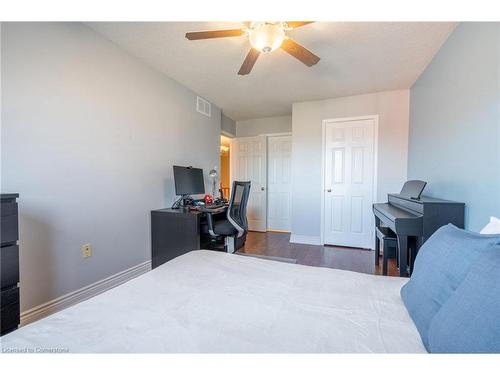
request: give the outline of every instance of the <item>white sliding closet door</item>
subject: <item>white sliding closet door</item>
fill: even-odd
[[[267,217],[267,168],[266,139],[265,135],[254,137],[236,138],[231,141],[231,157],[231,181],[251,181],[251,189],[247,209],[247,217],[250,230],[257,231],[266,231],[267,225],[266,221]]]
[[[292,136],[273,136],[268,138],[268,215],[267,228],[271,230],[283,231],[290,232],[291,199],[291,187],[290,183],[291,171],[291,146]]]

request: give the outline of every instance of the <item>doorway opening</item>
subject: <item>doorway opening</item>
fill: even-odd
[[[220,187],[222,194],[225,199],[230,199],[230,152],[231,138],[221,135],[220,140]]]

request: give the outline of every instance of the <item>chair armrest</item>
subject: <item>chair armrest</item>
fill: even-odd
[[[206,216],[207,221],[208,231],[211,236],[215,237],[217,236],[214,231],[213,220],[212,213],[208,212],[209,211],[204,211]]]

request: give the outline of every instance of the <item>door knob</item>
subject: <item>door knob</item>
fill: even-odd
[[[332,190],[330,188],[326,190],[326,191],[330,193]]]
[[[261,191],[264,191],[266,189],[263,187],[261,187]]]

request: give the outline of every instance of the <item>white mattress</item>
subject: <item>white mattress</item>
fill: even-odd
[[[400,298],[399,292],[406,279],[371,275],[339,270],[298,265],[203,250],[183,255],[145,274],[102,294],[19,329],[1,338],[2,350],[48,348],[66,349],[72,352],[260,352],[340,353],[395,352],[418,353],[425,351],[418,333]]]

